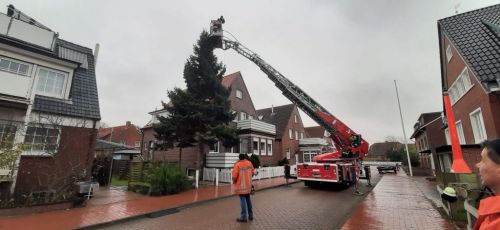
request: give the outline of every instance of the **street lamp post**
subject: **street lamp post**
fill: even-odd
[[[394,80],[395,87],[398,104],[399,111],[400,115],[402,128],[404,140],[406,151],[408,164],[409,172],[410,172],[410,176],[413,176],[412,172],[412,168],[410,158],[407,141],[404,125],[402,113],[400,103],[398,91],[397,87],[396,80]]]

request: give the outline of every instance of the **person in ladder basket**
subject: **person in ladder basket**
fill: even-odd
[[[235,193],[239,194],[240,200],[241,210],[241,214],[239,218],[237,218],[237,222],[247,222],[247,220],[253,220],[253,213],[251,201],[250,196],[252,185],[252,178],[254,174],[254,168],[251,162],[247,160],[245,154],[239,154],[239,160],[235,164],[232,171],[232,178],[234,185]]]

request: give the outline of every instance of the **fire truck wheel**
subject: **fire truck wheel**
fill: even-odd
[[[305,186],[312,187],[316,186],[318,183],[315,181],[304,181]]]

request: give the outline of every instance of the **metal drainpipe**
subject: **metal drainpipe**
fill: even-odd
[[[14,140],[14,145],[21,143],[23,143],[30,119],[35,97],[36,94],[33,92],[36,81],[36,71],[37,67],[38,69],[38,65],[34,64],[32,70],[35,70],[35,71],[32,71],[32,79],[30,89],[28,95],[27,93],[27,97],[29,97],[29,101],[23,124],[23,129],[21,129],[21,132],[16,132],[15,141]],[[11,197],[14,193],[17,181],[17,177],[19,165],[22,153],[17,159],[15,163],[15,165],[12,171],[11,170],[12,184],[10,190]]]
[[[92,150],[89,145],[89,147],[88,151],[86,164],[90,164],[90,179],[92,183],[92,177],[93,161],[95,158],[95,144],[94,147],[94,154],[93,159],[90,159],[90,157],[92,153]],[[96,124],[97,124],[96,120],[93,120],[92,132],[97,132],[96,129]],[[91,141],[95,141],[96,143],[96,139],[91,133],[89,140],[89,144],[93,142]],[[88,166],[86,165],[86,170]],[[86,128],[85,126],[83,127]],[[85,124],[85,122],[83,123]]]

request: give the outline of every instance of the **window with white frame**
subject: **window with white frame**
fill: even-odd
[[[466,66],[461,73],[457,78],[455,81],[448,90],[452,104],[456,102],[466,94],[472,87],[472,86],[469,74],[468,69]]]
[[[295,139],[298,140],[299,140],[299,136],[298,131],[295,131]]]
[[[272,156],[273,150],[272,152],[273,147],[272,144],[273,140],[267,140],[267,155]]]
[[[250,115],[249,114],[248,119],[252,120],[254,118],[252,117],[254,116]]]
[[[442,156],[442,160],[443,164],[442,164],[444,172],[451,172],[451,167],[452,163],[450,154],[443,154]]]
[[[242,99],[242,91],[241,91],[237,89],[236,92],[236,97],[240,99]]]
[[[451,143],[449,128],[447,128],[443,131],[445,132],[445,136],[447,145],[450,145]]]
[[[142,142],[138,141],[135,141],[134,146],[135,148],[139,148],[140,147],[140,143]]]
[[[17,128],[15,125],[9,124],[0,124],[0,148],[2,148],[9,149],[13,147],[15,136]]]
[[[27,63],[8,58],[4,57],[0,57],[0,70],[23,76],[29,76],[31,72],[32,65]]]
[[[462,146],[462,144],[466,144],[465,138],[464,135],[462,123],[461,121],[457,121],[456,123],[457,133],[459,140],[459,142]]]
[[[243,112],[239,113],[242,114],[240,116],[240,120],[247,120],[247,113]]]
[[[260,141],[260,148],[259,146],[260,151],[259,151],[261,155],[266,155],[266,140],[263,138],[261,138]]]
[[[297,115],[295,113],[294,118],[294,122],[297,123],[298,123]]]
[[[303,153],[303,161],[304,163],[308,163],[313,162],[313,157],[319,154],[317,152],[309,151],[308,151]]]
[[[253,146],[252,144],[253,149],[253,153],[258,155],[260,151],[259,146],[259,138],[253,138]]]
[[[481,109],[479,108],[469,114],[474,137],[475,143],[479,143],[487,139],[484,122]]]
[[[286,154],[286,159],[289,159],[287,160],[291,159],[291,152],[290,148],[288,148]]]
[[[48,69],[44,68],[39,68],[37,75],[38,79],[37,81],[37,85],[36,89],[37,93],[42,94],[46,96],[57,97],[63,97],[65,92],[65,85],[69,74],[62,72]]]
[[[293,139],[293,130],[291,129],[289,129],[289,139]]]
[[[300,139],[303,139],[304,137],[304,133],[302,131],[300,134]]]
[[[446,49],[446,57],[448,63],[451,59],[453,55],[451,47],[451,45],[448,45]]]
[[[35,155],[54,154],[57,150],[59,144],[60,136],[60,128],[49,128],[33,126],[29,126],[26,131],[24,142],[27,145],[26,154],[31,155]]]

